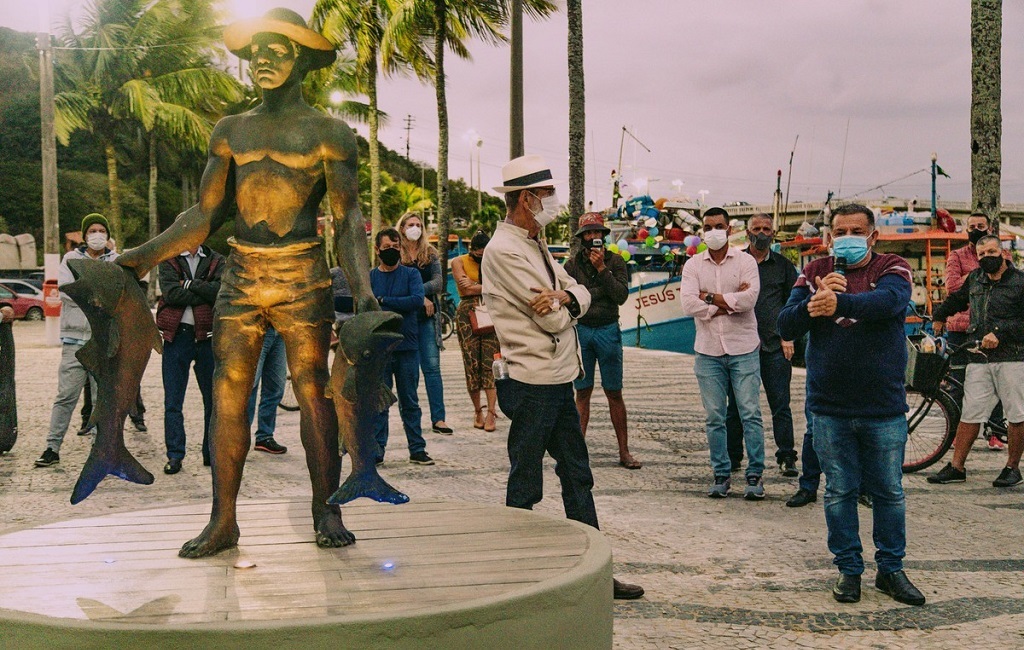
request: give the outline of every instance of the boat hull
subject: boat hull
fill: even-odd
[[[645,283],[630,288],[628,300],[620,307],[620,323],[623,345],[691,354],[694,352],[695,326],[693,318],[683,314],[679,298],[680,278],[676,278]],[[638,326],[638,316],[642,319]]]

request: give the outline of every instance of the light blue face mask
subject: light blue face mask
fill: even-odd
[[[869,251],[868,240],[868,236],[852,235],[847,235],[834,238],[832,244],[833,254],[837,257],[844,257],[849,265],[854,265],[862,261],[867,255]]]

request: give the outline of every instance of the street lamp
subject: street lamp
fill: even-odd
[[[477,154],[477,168],[476,173],[478,206],[478,214],[482,209],[481,177],[480,159],[483,141],[478,135],[476,140]]]

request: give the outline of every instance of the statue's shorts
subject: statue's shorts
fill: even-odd
[[[227,240],[232,250],[227,260],[215,306],[216,330],[224,326],[226,321],[231,321],[233,328],[262,335],[270,324],[281,334],[297,333],[332,322],[334,318],[330,276],[321,240],[307,240],[279,246],[263,246],[239,241],[232,237]]]

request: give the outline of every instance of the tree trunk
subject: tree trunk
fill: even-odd
[[[567,0],[568,28],[569,119],[569,200],[568,204],[571,232],[575,234],[580,216],[584,211],[586,173],[585,168],[585,105],[583,43],[582,0]]]
[[[104,148],[107,164],[108,186],[110,205],[106,217],[110,226],[110,237],[114,239],[117,246],[123,248],[120,205],[117,191],[118,185],[117,165],[114,145],[110,142],[106,142]]]
[[[157,205],[157,186],[158,178],[157,155],[157,138],[154,130],[149,135],[149,178],[148,197],[149,219],[149,240],[154,238],[160,233]],[[151,277],[147,291],[150,304],[154,303],[156,299],[156,284]]]
[[[1002,23],[1001,16],[1002,0],[972,0],[971,7],[972,84],[971,119],[971,147],[972,209],[987,214],[997,233],[1000,216],[1001,143],[1001,68],[1000,64]]]
[[[369,139],[368,143],[371,178],[371,241],[375,241],[377,232],[382,229],[383,225],[381,209],[381,174],[379,144],[378,138],[379,124],[377,89],[377,53],[375,50],[368,64],[367,75],[367,93],[369,108],[368,122],[369,130]]]
[[[514,158],[524,155],[525,151],[524,134],[523,78],[522,23],[523,19],[522,0],[511,0],[511,59],[510,82],[510,158]]]
[[[437,208],[439,247],[442,273],[443,287],[447,287],[448,261],[448,237],[451,225],[451,211],[448,172],[449,134],[448,115],[446,101],[446,86],[444,67],[444,55],[447,25],[447,0],[434,0],[435,56],[435,84],[439,132],[437,178]]]

